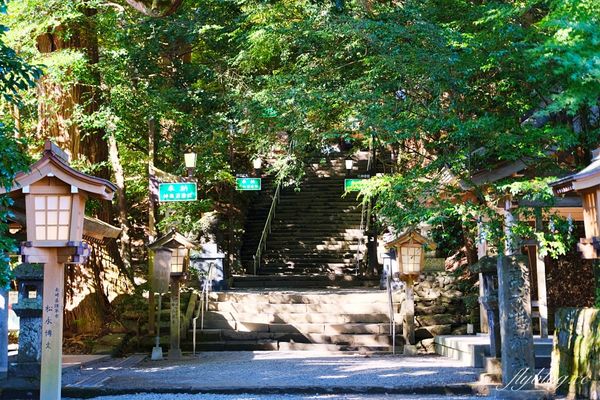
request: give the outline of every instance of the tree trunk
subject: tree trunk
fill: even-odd
[[[109,137],[109,156],[114,174],[117,190],[118,219],[122,232],[120,236],[120,242],[119,251],[123,266],[126,271],[131,271],[131,248],[129,232],[130,232],[130,226],[127,217],[127,203],[125,193],[125,183],[124,174],[119,155],[116,139],[112,133]]]

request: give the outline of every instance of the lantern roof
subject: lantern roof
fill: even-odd
[[[552,187],[555,194],[563,194],[574,191],[584,190],[596,186],[600,186],[600,147],[592,152],[592,162],[582,170],[574,174],[569,175],[549,184]]]
[[[398,234],[391,235],[387,240],[384,236],[385,246],[387,248],[391,248],[400,246],[404,244],[413,244],[426,245],[435,250],[435,244],[429,239],[416,230],[412,228],[401,232]]]
[[[175,230],[173,228],[170,232],[159,238],[153,242],[148,244],[148,248],[152,249],[156,249],[162,247],[167,247],[171,248],[178,247],[184,247],[190,249],[198,246],[197,244],[189,240],[184,236]]]
[[[0,194],[15,192],[35,183],[47,177],[54,177],[67,184],[87,193],[89,196],[110,201],[113,197],[117,187],[107,180],[91,176],[78,171],[69,166],[68,156],[54,144],[50,141],[46,141],[42,158],[32,165],[29,171],[16,174],[14,186],[8,191],[4,188],[0,188]]]

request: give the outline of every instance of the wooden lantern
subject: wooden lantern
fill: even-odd
[[[585,229],[585,238],[581,238],[577,248],[581,252],[584,259],[596,259],[600,258],[600,215],[599,211],[600,205],[600,147],[592,152],[593,158],[591,164],[578,173],[573,174],[551,183],[550,185],[556,195],[563,195],[571,193],[577,193],[582,199],[584,225]]]
[[[414,279],[419,276],[422,271],[424,266],[425,252],[424,246],[429,244],[430,248],[434,246],[428,239],[416,231],[410,230],[401,234],[394,239],[385,243],[385,248],[395,248],[398,259],[399,271],[401,279],[406,280],[410,278]]]
[[[113,184],[106,180],[87,175],[75,170],[69,166],[67,155],[55,145],[48,141],[45,145],[42,158],[31,166],[28,172],[19,173],[15,179],[15,185],[8,191],[12,197],[18,200],[24,198],[26,217],[27,242],[23,246],[24,262],[31,262],[25,258],[29,255],[27,249],[38,248],[77,248],[82,246],[85,205],[87,199],[91,197],[111,201],[117,188]],[[85,257],[76,257],[70,262],[83,262]],[[81,251],[75,251],[74,255],[83,256]],[[0,194],[6,193],[6,189],[0,188]]]
[[[189,253],[192,248],[196,247],[196,244],[192,242],[173,229],[172,231],[147,246],[152,250],[164,247],[168,248],[172,250],[172,255],[170,263],[170,273],[171,277],[184,277],[188,271],[190,261]]]
[[[17,202],[25,203],[25,224],[27,232],[27,241],[22,244],[20,250],[24,263],[43,263],[42,316],[44,327],[44,335],[40,334],[42,345],[40,376],[40,399],[57,400],[61,398],[62,344],[64,303],[64,264],[84,264],[89,254],[89,248],[83,240],[85,202],[90,197],[111,201],[117,188],[113,184],[105,180],[84,174],[70,167],[67,155],[48,140],[45,145],[42,158],[31,166],[29,171],[18,174],[15,178],[15,185],[8,190],[0,187],[0,194],[7,193]],[[40,290],[28,290],[27,296],[35,294],[37,300]]]

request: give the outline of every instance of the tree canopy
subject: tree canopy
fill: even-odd
[[[196,204],[161,207],[163,229],[173,225],[199,235],[201,212],[227,209],[235,173],[244,170],[255,154],[269,154],[284,135],[294,140],[292,159],[301,161],[311,152],[341,138],[353,141],[357,149],[369,143],[398,155],[385,176],[373,180],[364,194],[375,201],[381,220],[399,229],[425,221],[460,218],[470,227],[491,202],[508,192],[545,194],[543,186],[519,176],[493,185],[474,185],[476,201],[458,201],[461,190],[441,184],[444,171],[469,183],[474,173],[505,163],[523,159],[544,178],[587,163],[589,150],[599,144],[600,47],[600,4],[594,0],[527,0],[523,1],[435,0],[316,2],[306,0],[240,1],[195,0],[160,2],[83,0],[10,2],[11,3],[1,22],[9,27],[5,42],[30,64],[39,66],[45,74],[34,90],[28,84],[38,76],[3,43],[0,48],[0,68],[14,72],[2,75],[5,126],[18,125],[18,133],[34,147],[44,136],[87,143],[80,150],[73,146],[78,165],[86,170],[120,174],[128,216],[121,224],[129,223],[140,238],[145,229],[148,204],[147,166],[150,141],[155,141],[155,167],[172,174],[183,174],[183,153],[194,149],[200,159],[195,171],[204,199]],[[2,161],[15,159],[12,134],[3,133]],[[7,183],[19,164],[2,164],[3,185]],[[18,114],[11,110],[8,104],[18,104]]]

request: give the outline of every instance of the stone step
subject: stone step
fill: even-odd
[[[276,277],[292,277],[300,275],[307,276],[333,275],[341,277],[353,274],[356,269],[355,265],[349,264],[343,268],[332,268],[324,266],[284,266],[280,265],[276,266],[272,266],[268,264],[261,264],[257,271],[257,275],[263,278]],[[321,283],[327,284],[327,281],[323,280]]]
[[[315,313],[342,314],[366,314],[370,313],[387,314],[389,311],[389,304],[383,298],[381,301],[369,303],[324,303],[320,304],[308,303],[275,304],[266,302],[248,302],[244,303],[218,302],[209,303],[209,311],[216,311],[243,314],[271,314],[278,315]]]
[[[232,287],[239,289],[295,289],[317,289],[335,287],[346,288],[369,287],[379,287],[379,281],[371,280],[360,280],[332,281],[327,279],[323,279],[316,281],[310,281],[288,278],[296,278],[296,275],[287,275],[283,276],[258,276],[258,278],[270,278],[265,280],[254,280],[248,281],[238,278],[233,281]]]
[[[255,330],[265,332],[299,332],[300,328],[307,329],[311,329],[310,324],[348,324],[365,323],[374,324],[389,323],[389,316],[387,312],[382,312],[366,314],[352,313],[317,313],[311,314],[289,313],[233,313],[225,311],[209,311],[205,313],[204,321],[207,328],[222,329],[233,329],[242,331]],[[395,315],[396,320],[400,321],[400,314]],[[320,333],[312,331],[308,331],[312,333]],[[314,329],[320,329],[318,326]]]
[[[268,341],[257,340],[259,341],[226,341],[206,342],[196,343],[196,352],[217,351],[306,351],[324,353],[359,353],[364,354],[383,353],[387,353],[391,352],[390,346],[355,346],[327,344],[303,343]],[[183,351],[190,352],[193,345],[191,341],[186,341],[181,343],[181,348]],[[401,353],[403,346],[397,346],[396,353]]]
[[[386,334],[333,334],[311,333],[289,332],[242,332],[233,330],[219,329],[207,329],[196,332],[196,342],[237,341],[271,341],[284,342],[307,343],[329,344],[359,346],[390,346],[392,341],[390,336]],[[398,335],[396,339],[397,342],[404,341],[402,337]],[[193,330],[189,330],[188,337],[193,338]]]
[[[387,302],[387,292],[383,290],[353,290],[346,291],[330,290],[301,292],[303,291],[241,291],[213,292],[210,295],[210,301],[244,303],[253,302],[279,304],[360,304],[376,302]]]

